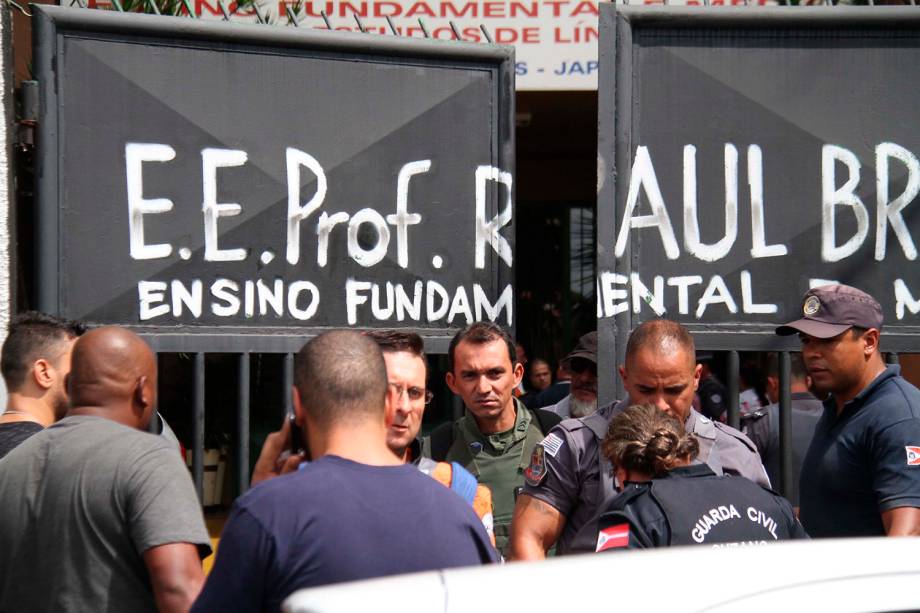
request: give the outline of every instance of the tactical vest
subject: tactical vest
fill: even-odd
[[[516,400],[516,410],[527,411],[530,416],[523,441],[515,445],[511,453],[514,460],[514,470],[502,473],[498,481],[485,483],[492,491],[492,498],[495,519],[494,532],[498,548],[502,550],[506,548],[510,530],[510,521],[513,510],[513,498],[524,483],[523,472],[529,467],[533,448],[542,440],[551,427],[560,421],[559,416],[545,411],[529,410]],[[456,421],[444,425],[435,430],[430,437],[426,449],[434,459],[449,459],[464,467],[478,479],[483,480],[472,446],[483,444],[478,440],[469,440]],[[446,446],[438,440],[449,440],[446,453],[437,451]],[[444,429],[450,438],[446,439]]]

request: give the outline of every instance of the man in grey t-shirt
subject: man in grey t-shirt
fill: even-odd
[[[209,539],[190,477],[176,449],[162,439],[145,432],[156,406],[156,363],[153,354],[137,336],[123,328],[99,328],[81,337],[75,344],[69,390],[73,406],[64,419],[28,439],[0,462],[0,611],[80,610],[119,611],[186,611],[202,587],[201,558],[210,552]]]

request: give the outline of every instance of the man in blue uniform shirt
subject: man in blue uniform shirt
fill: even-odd
[[[858,289],[843,285],[829,285],[810,290],[803,298],[803,318],[776,329],[778,335],[798,334],[802,343],[802,355],[818,396],[829,394],[804,461],[800,481],[801,519],[811,537],[920,535],[920,391],[901,377],[899,366],[885,366],[880,353],[879,341],[883,320],[881,308],[876,300]]]

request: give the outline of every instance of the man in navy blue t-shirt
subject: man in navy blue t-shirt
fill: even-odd
[[[801,522],[812,537],[920,535],[920,391],[901,377],[898,366],[885,366],[879,351],[879,338],[883,320],[881,308],[876,300],[858,289],[842,285],[830,285],[812,289],[806,293],[803,302],[803,318],[776,329],[779,335],[798,334],[802,342],[802,355],[812,381],[813,390],[819,395],[829,395],[803,463],[800,479]]]
[[[223,532],[215,565],[192,611],[278,611],[283,600],[296,589],[387,575],[495,562],[497,556],[479,519],[462,498],[396,457],[386,444],[385,401],[388,390],[385,363],[375,342],[354,332],[338,331],[321,335],[307,343],[296,356],[293,401],[298,423],[304,429],[313,460],[299,471],[260,483],[237,501]]]

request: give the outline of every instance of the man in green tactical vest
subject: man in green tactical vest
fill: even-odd
[[[461,397],[466,407],[465,415],[455,422],[444,424],[432,432],[423,452],[438,461],[458,462],[492,490],[496,545],[504,556],[507,547],[509,527],[513,513],[516,494],[524,484],[524,472],[530,465],[537,444],[559,419],[556,415],[543,411],[531,411],[515,398],[513,393],[523,376],[523,366],[517,361],[514,343],[506,331],[493,323],[473,323],[455,335],[449,346],[449,370],[445,379],[451,391]]]

